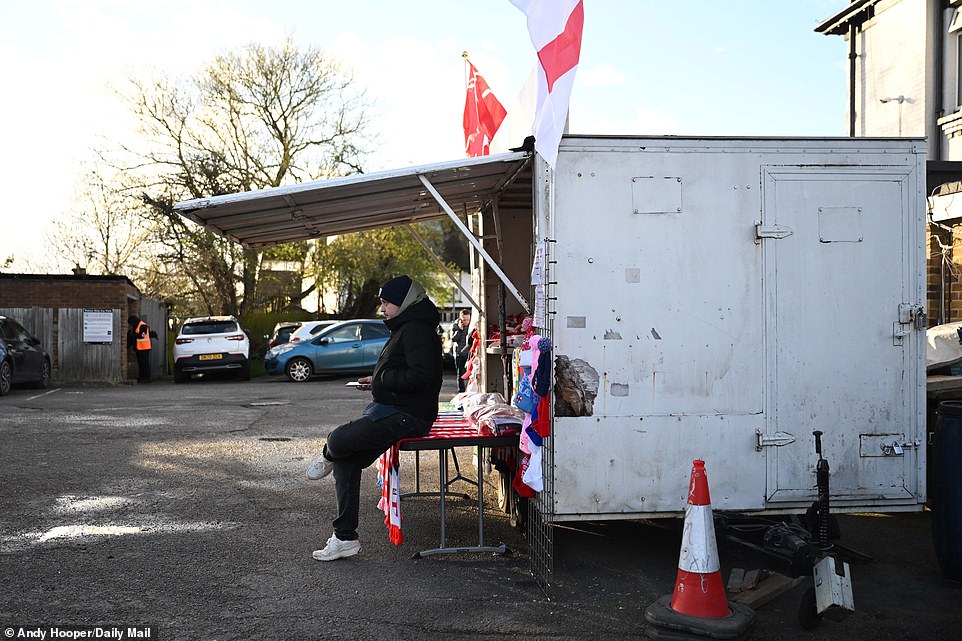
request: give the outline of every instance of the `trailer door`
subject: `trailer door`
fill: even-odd
[[[821,430],[824,455],[830,462],[832,505],[914,503],[918,495],[917,427],[919,371],[917,364],[921,332],[913,322],[920,311],[917,286],[918,207],[915,182],[899,168],[810,167],[770,167],[762,169],[763,213],[755,233],[764,253],[766,305],[766,433],[759,436],[759,446],[767,451],[767,499],[771,502],[806,502],[814,497],[814,430]]]

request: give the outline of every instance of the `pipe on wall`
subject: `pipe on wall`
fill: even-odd
[[[850,137],[856,137],[856,62],[857,58],[856,47],[856,36],[858,28],[853,20],[849,26],[849,86],[850,90],[849,101],[849,121]]]

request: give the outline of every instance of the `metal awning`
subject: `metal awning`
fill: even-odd
[[[531,207],[530,152],[515,152],[311,182],[180,202],[174,205],[174,211],[217,233],[248,247],[260,247],[442,218],[447,214],[419,177],[423,176],[437,191],[450,208],[460,216],[479,212],[498,197],[500,208]],[[516,181],[517,176],[527,170],[529,180]]]
[[[449,217],[527,311],[530,307],[498,265],[464,224],[462,218],[490,207],[532,209],[531,152],[514,152],[318,181],[181,202],[174,204],[174,211],[215,232],[247,247],[261,247]]]

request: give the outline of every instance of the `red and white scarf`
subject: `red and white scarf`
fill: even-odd
[[[382,495],[377,507],[385,513],[385,524],[388,528],[390,541],[396,545],[402,545],[403,537],[401,527],[399,465],[399,452],[396,444],[384,452],[377,461],[378,481],[382,491]]]

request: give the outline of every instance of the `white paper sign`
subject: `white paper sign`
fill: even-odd
[[[113,343],[113,310],[91,309],[83,309],[83,342],[88,343]]]
[[[547,328],[545,308],[546,298],[545,285],[539,285],[536,287],[535,300],[535,306],[533,318],[533,325],[538,328],[544,329]]]
[[[545,243],[541,242],[535,245],[535,249],[531,275],[531,280],[530,284],[535,286],[544,285],[545,253]]]

